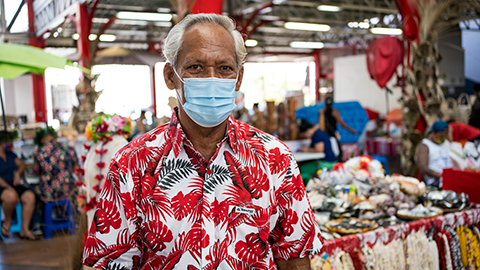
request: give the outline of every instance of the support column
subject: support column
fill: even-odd
[[[152,98],[152,111],[153,115],[157,117],[157,111],[156,94],[156,88],[155,71],[155,66],[151,66],[150,68],[151,74],[151,80]]]
[[[315,98],[316,102],[319,102],[321,99],[321,95],[319,89],[320,89],[321,69],[321,50],[319,49],[315,49],[314,52],[313,57],[314,55],[315,69]]]
[[[45,89],[44,75],[42,74],[40,75],[32,74],[33,98],[34,102],[35,116],[35,122],[46,122],[47,120],[46,98]],[[28,31],[30,36],[29,39],[29,45],[41,48],[45,47],[44,46],[44,41],[42,37],[36,37],[34,12],[33,7],[33,0],[27,0],[28,16]]]

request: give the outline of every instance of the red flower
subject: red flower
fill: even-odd
[[[342,168],[343,170],[344,166],[344,163],[338,163],[333,166],[333,170],[337,170]]]
[[[82,155],[81,157],[81,161],[84,162],[85,162],[86,158],[86,156]]]
[[[90,145],[85,144],[83,145],[86,150],[88,151],[91,147]]]
[[[105,163],[103,162],[100,162],[96,163],[97,167],[101,168],[99,169],[105,168]]]
[[[95,179],[98,179],[96,180],[101,181],[104,177],[105,176],[101,174],[97,174],[95,177]]]
[[[105,154],[105,152],[106,154],[108,150],[106,149],[102,149],[104,150],[95,150],[95,153],[101,155]]]
[[[98,193],[102,192],[101,191],[101,189],[100,185],[97,185],[92,188]]]
[[[86,184],[81,181],[77,181],[75,184],[75,186],[79,187],[82,186],[86,186],[84,185]]]
[[[76,174],[80,175],[84,175],[85,172],[83,168],[77,168],[75,171]]]

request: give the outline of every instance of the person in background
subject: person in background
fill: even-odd
[[[478,129],[480,129],[480,84],[475,84],[473,88],[474,93],[476,97],[476,100],[474,104],[472,105],[471,112],[468,124]]]
[[[449,121],[448,123],[449,127],[448,136],[448,140],[451,142],[459,142],[463,144],[468,141],[471,141],[480,140],[480,129],[474,127],[464,123],[460,122],[453,121]]]
[[[442,175],[443,169],[452,168],[453,164],[449,154],[449,143],[447,139],[449,130],[448,123],[441,121],[436,121],[433,125],[427,138],[423,139],[421,143],[417,148],[415,157],[419,171],[423,176],[424,181],[427,186],[431,186],[441,188],[442,184]]]
[[[381,114],[379,114],[377,118],[373,120],[370,120],[365,127],[365,132],[367,137],[370,138],[375,137],[388,136],[388,131],[385,124],[386,124],[386,119],[385,115]]]
[[[50,202],[68,198],[74,190],[76,181],[75,171],[78,166],[78,160],[74,149],[67,145],[57,142],[57,132],[51,127],[37,131],[34,138],[35,147],[33,153],[34,164],[33,165],[33,172],[41,177],[39,185],[35,187],[35,192],[40,199],[44,202]]]
[[[180,105],[173,110],[170,123],[157,128],[122,148],[113,159],[95,213],[94,220],[85,243],[83,263],[96,268],[115,269],[310,269],[309,256],[319,253],[323,245],[319,228],[309,203],[296,161],[286,146],[276,138],[231,117],[231,113],[235,107],[235,92],[240,89],[244,71],[243,63],[247,53],[242,36],[236,29],[233,20],[226,16],[214,14],[190,14],[172,28],[166,38],[163,51],[167,60],[163,73],[166,86],[177,94]]]
[[[388,136],[388,133],[386,125],[386,119],[385,115],[381,114],[379,114],[376,119],[370,120],[366,125],[363,131],[358,140],[359,150],[363,150],[367,139],[370,138],[384,136]]]
[[[342,118],[338,110],[333,108],[333,98],[328,96],[325,100],[325,108],[320,111],[319,116],[319,121],[320,129],[326,133],[330,137],[335,137],[337,141],[339,152],[338,161],[343,161],[343,152],[340,143],[340,136],[337,130],[337,123],[339,124],[348,131],[353,134],[357,134],[358,132],[347,125]]]
[[[310,147],[304,147],[299,150],[305,152],[325,153],[325,157],[322,160],[330,162],[335,162],[337,159],[332,149],[331,141],[329,136],[320,129],[318,125],[314,124],[302,119],[299,128],[299,135],[305,138],[311,139]]]
[[[131,119],[116,115],[102,115],[92,120],[86,127],[86,137],[88,141],[92,141],[94,143],[88,147],[83,166],[84,180],[85,188],[82,188],[81,195],[78,196],[79,200],[79,204],[87,214],[89,229],[92,224],[95,208],[99,200],[99,196],[105,184],[105,178],[112,159],[117,151],[128,143],[126,139],[132,131],[132,123]]]
[[[140,117],[135,121],[135,134],[143,135],[147,131],[146,126],[146,111],[142,109]]]
[[[1,205],[5,215],[5,219],[1,225],[1,234],[5,237],[9,237],[13,213],[16,206],[20,201],[22,204],[22,228],[20,233],[20,237],[29,240],[37,240],[38,238],[34,235],[32,233],[29,228],[35,207],[35,196],[33,192],[21,184],[21,178],[26,168],[26,164],[12,152],[13,146],[13,141],[18,137],[18,133],[15,130],[14,132],[0,131],[0,191]]]

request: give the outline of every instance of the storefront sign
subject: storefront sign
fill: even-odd
[[[66,16],[70,15],[75,13],[78,8],[78,4],[86,2],[86,0],[34,0],[34,10],[36,29],[36,35],[38,36],[43,35],[46,31],[57,27],[64,22]]]

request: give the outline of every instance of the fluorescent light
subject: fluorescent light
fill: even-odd
[[[116,40],[116,36],[111,34],[102,34],[99,38],[100,41],[105,42],[112,42]]]
[[[377,17],[372,18],[370,19],[370,23],[374,25],[380,22],[380,19]]]
[[[316,31],[320,31],[325,32],[330,30],[330,26],[329,25],[321,24],[303,23],[293,22],[286,22],[283,26],[287,29],[297,30]]]
[[[403,33],[402,29],[396,28],[371,28],[370,31],[371,33],[381,35],[400,35]]]
[[[290,43],[290,47],[294,48],[298,48],[315,49],[321,49],[324,47],[324,43],[320,42],[308,42],[298,41],[294,41]]]
[[[370,26],[369,22],[367,22],[363,21],[365,22],[360,22],[358,25],[358,27],[362,29],[366,29],[370,28]]]
[[[320,5],[316,8],[320,11],[331,12],[338,12],[340,11],[340,7],[339,6],[327,5]]]
[[[253,47],[257,46],[258,43],[257,40],[251,39],[249,39],[245,41],[245,45],[248,47]]]
[[[97,39],[97,35],[95,34],[90,34],[89,36],[89,40],[92,41]]]
[[[74,33],[72,36],[72,39],[77,40],[79,39],[79,34],[78,33]]]
[[[358,28],[359,27],[359,23],[357,22],[349,22],[348,25],[349,28]]]
[[[117,12],[116,17],[119,19],[131,20],[150,21],[169,21],[173,18],[171,14],[159,13],[136,12],[131,12],[121,11],[122,12]]]

